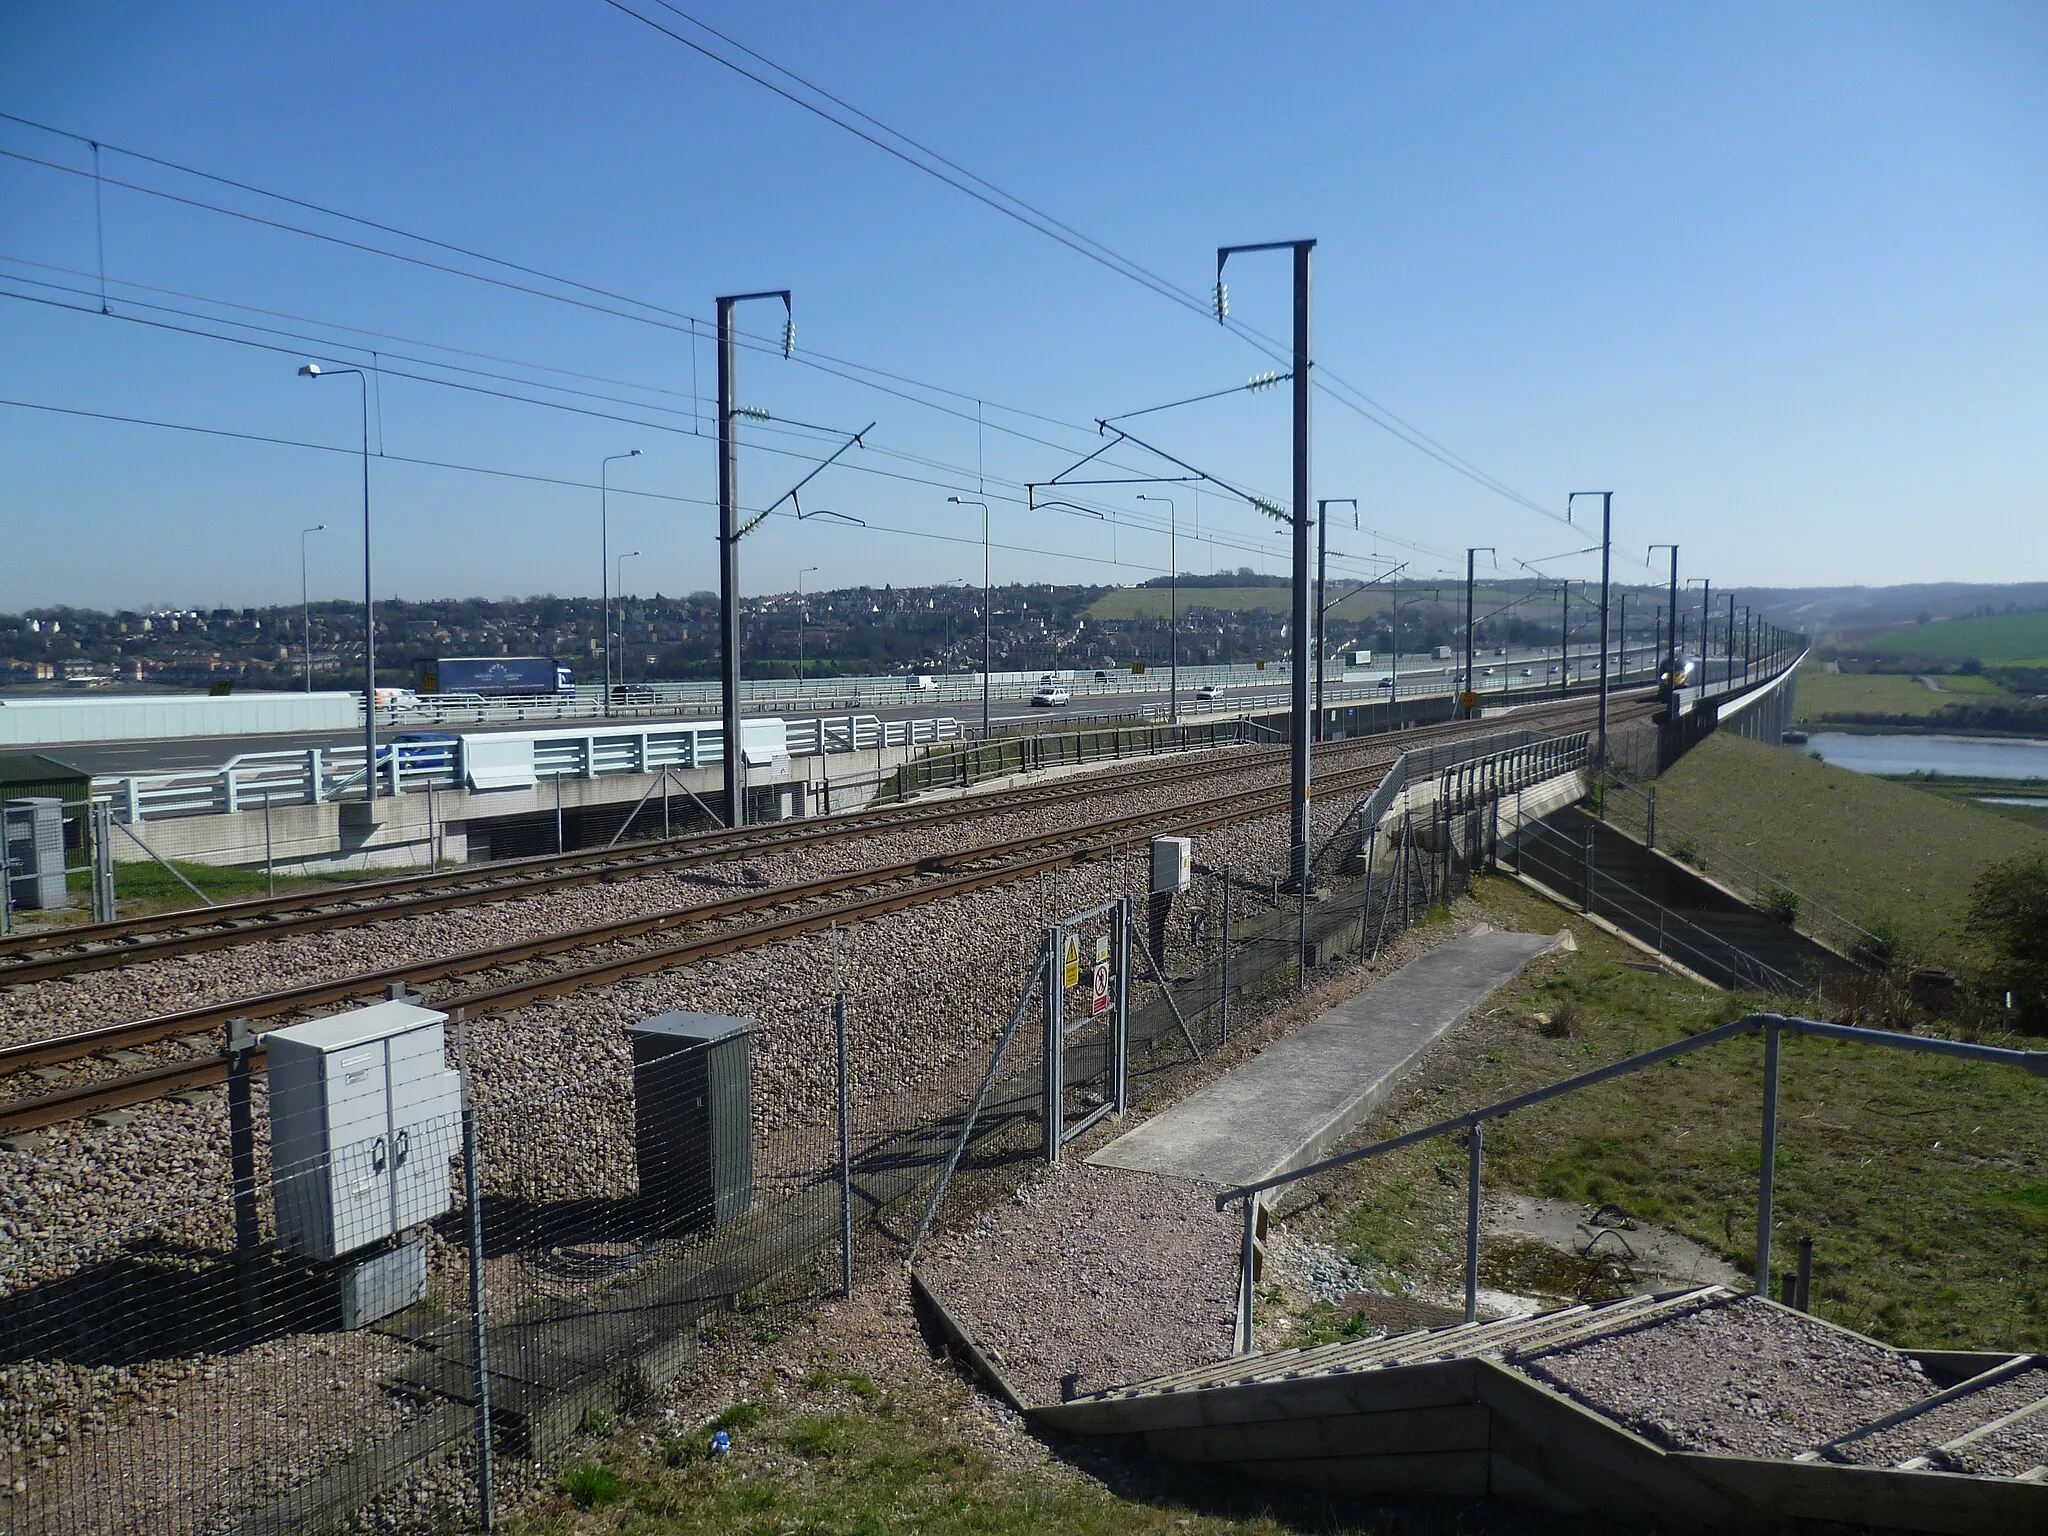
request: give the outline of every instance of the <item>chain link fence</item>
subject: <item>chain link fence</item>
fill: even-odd
[[[1046,1152],[1042,1036],[1026,1028],[993,1073],[993,1050],[1058,921],[1127,898],[1134,948],[1114,958],[1128,992],[1128,1083],[1133,1100],[1241,1033],[1333,962],[1375,952],[1498,855],[1516,793],[1583,765],[1587,741],[1514,734],[1409,754],[1372,796],[1319,811],[1312,892],[1286,889],[1285,816],[1205,836],[1188,890],[1155,898],[1147,841],[983,895],[971,943],[952,940],[929,909],[728,959],[704,1013],[651,1004],[660,979],[548,1000],[513,1018],[448,1018],[406,997],[262,1037],[234,1033],[228,1085],[73,1126],[0,1157],[0,1533],[28,1536],[171,1532],[199,1536],[353,1528],[359,1512],[400,1487],[447,1524],[473,1524],[493,1504],[495,1457],[552,1466],[674,1377],[721,1314],[828,1296],[899,1267],[933,1186],[987,1080],[942,1211],[966,1210]],[[1062,1110],[1076,1124],[1111,1092],[1100,1033],[1077,1035],[1063,1056]]]

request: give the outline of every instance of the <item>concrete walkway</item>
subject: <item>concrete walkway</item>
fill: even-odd
[[[1250,1182],[1318,1159],[1374,1110],[1388,1090],[1439,1037],[1534,958],[1569,937],[1489,931],[1451,940],[1333,1008],[1200,1091],[1107,1145],[1088,1160],[1098,1165],[1231,1185]]]

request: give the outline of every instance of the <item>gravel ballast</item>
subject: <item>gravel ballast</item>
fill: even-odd
[[[1214,1189],[1198,1183],[1066,1162],[1052,1168],[971,1228],[930,1242],[917,1267],[921,1278],[1027,1403],[1040,1404],[1226,1358],[1232,1349],[1238,1232],[1235,1221],[1214,1209]]]
[[[2048,1396],[2048,1369],[2038,1368],[1931,1409],[1891,1428],[1853,1442],[1832,1453],[1835,1458],[1857,1465],[1889,1467],[1932,1453],[1938,1447]],[[2048,1415],[2042,1416],[2041,1429],[2048,1433]]]
[[[1524,1373],[1557,1388],[1667,1448],[1785,1460],[1929,1396],[1935,1390],[1916,1363],[1902,1353],[1753,1298],[1742,1297],[1653,1324],[1600,1337],[1517,1364]]]

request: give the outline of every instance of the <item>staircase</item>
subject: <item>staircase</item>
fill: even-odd
[[[1772,1532],[1799,1518],[1903,1530],[2011,1536],[2048,1529],[2048,1358],[1962,1351],[1901,1351],[1754,1296],[1711,1286],[1373,1340],[1255,1354],[1030,1410],[1044,1426],[1071,1433],[1141,1436],[1153,1452],[1182,1461],[1214,1463],[1262,1480],[1356,1495],[1483,1496],[1678,1530]]]

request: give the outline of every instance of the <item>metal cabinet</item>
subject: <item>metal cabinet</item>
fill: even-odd
[[[444,1014],[395,1000],[271,1032],[265,1037],[268,1065],[273,1191],[279,1242],[288,1251],[312,1260],[328,1260],[357,1250],[443,1214],[451,1204],[449,1160],[460,1147],[460,1077],[444,1065]]]

